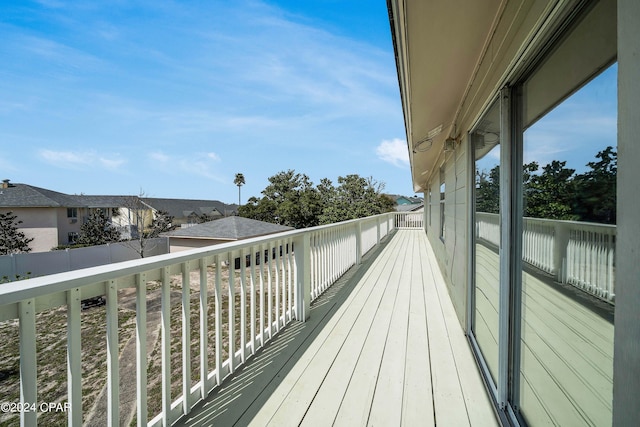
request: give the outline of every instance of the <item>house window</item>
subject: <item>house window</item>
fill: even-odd
[[[432,193],[431,186],[429,183],[428,202],[428,216],[429,226],[431,226],[432,222]]]
[[[76,219],[77,217],[77,208],[67,208],[67,217],[72,219]]]
[[[444,167],[441,167],[440,170],[440,238],[443,242],[445,238],[445,190],[446,192],[445,183],[445,176]]]
[[[79,235],[77,232],[69,232],[68,235],[68,244],[74,244],[77,242]]]

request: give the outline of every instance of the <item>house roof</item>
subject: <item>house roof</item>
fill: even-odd
[[[7,188],[0,189],[0,207],[83,207],[84,205],[77,197],[25,184],[15,183],[10,183]]]
[[[216,211],[222,215],[237,211],[237,205],[228,205],[222,202],[214,200],[171,199],[161,198],[142,198],[143,201],[157,211],[164,211],[175,218],[183,218],[195,215],[200,216],[205,214],[210,215],[215,215]]]
[[[402,201],[401,199],[405,200],[413,204],[418,204],[423,203],[423,198],[415,196],[408,196],[393,194],[387,194],[387,196],[393,199],[396,203],[397,204]]]
[[[399,212],[412,212],[419,211],[424,209],[424,204],[422,203],[418,203],[420,204],[408,204],[400,205],[396,206],[396,211]]]
[[[103,195],[82,195],[78,196],[73,196],[77,199],[82,202],[83,206],[90,208],[104,208],[125,207],[131,204],[131,199],[137,199],[137,196],[125,196]]]
[[[294,228],[236,216],[234,216],[195,225],[190,227],[182,228],[163,234],[170,237],[213,239],[238,240],[281,232],[295,229]]]

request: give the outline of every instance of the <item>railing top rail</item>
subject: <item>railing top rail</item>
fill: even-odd
[[[376,217],[388,217],[389,213],[374,216],[346,221],[337,223],[278,233],[230,242],[221,243],[216,245],[146,258],[93,267],[1,284],[0,289],[0,306],[11,304],[24,300],[44,295],[62,292],[87,285],[116,279],[163,268],[167,266],[197,261],[204,258],[208,258],[234,251],[240,251],[249,247],[273,241],[295,238],[308,233],[312,233],[337,227],[341,227],[360,222],[371,220]]]
[[[615,230],[617,225],[590,222],[563,220],[529,217],[523,217],[523,219],[530,222],[551,223],[561,223],[570,226],[578,228],[601,228]],[[492,213],[486,212],[476,212],[476,215],[481,216],[486,216],[499,217],[499,214]]]

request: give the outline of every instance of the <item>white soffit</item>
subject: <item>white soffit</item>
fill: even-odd
[[[402,15],[393,19],[396,27],[400,24],[402,34],[396,42],[399,57],[404,59],[405,64],[400,71],[401,88],[405,109],[405,116],[412,162],[412,173],[415,191],[422,191],[425,187],[425,171],[438,169],[433,165],[438,159],[444,139],[455,135],[453,121],[485,48],[498,13],[502,9],[500,0],[469,1],[465,0],[398,0],[394,10]],[[412,148],[415,143],[425,139],[441,125],[443,130],[433,137],[433,147],[427,151],[413,152]]]

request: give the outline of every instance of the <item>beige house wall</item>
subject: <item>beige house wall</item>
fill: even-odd
[[[227,243],[231,240],[207,239],[185,238],[174,237],[170,237],[169,241],[170,249],[170,253],[173,253],[192,249],[196,248],[200,248],[214,245],[222,243]]]
[[[25,233],[26,236],[34,239],[30,244],[32,252],[45,252],[58,245],[58,221],[56,209],[50,208],[3,208],[2,213],[13,212],[17,217],[17,221],[23,221],[19,226],[19,230]]]

